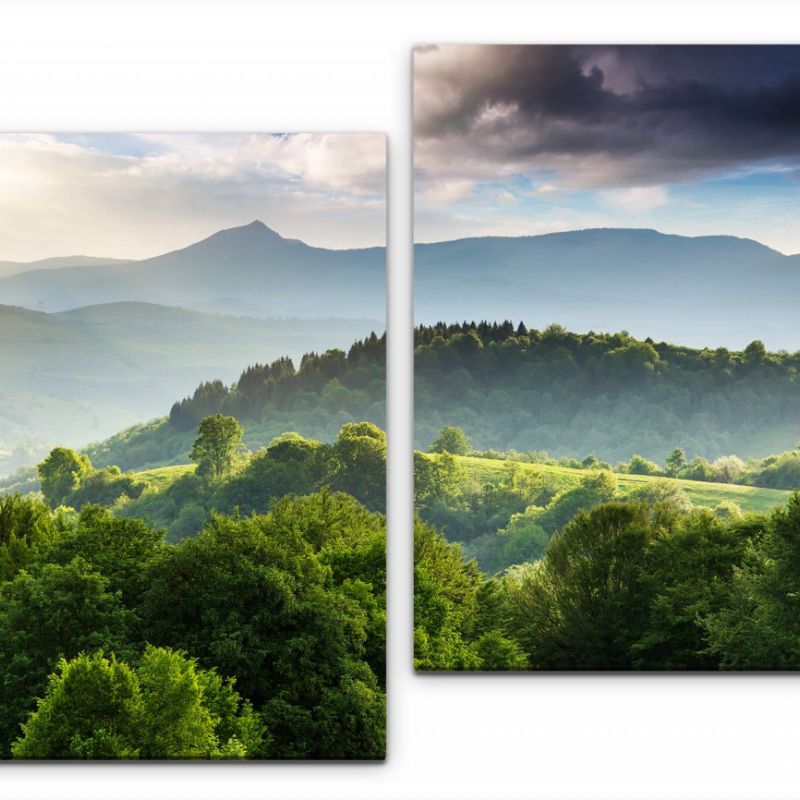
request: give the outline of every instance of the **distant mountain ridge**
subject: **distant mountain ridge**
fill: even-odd
[[[284,238],[258,220],[247,225],[223,230],[187,247],[144,260],[112,264],[36,269],[0,278],[0,297],[3,303],[52,312],[92,305],[131,301],[270,317],[296,317],[383,318],[385,311],[385,247],[348,250],[331,250],[309,246],[300,240]]]
[[[795,311],[800,299],[800,255],[784,255],[755,241],[728,236],[685,237],[644,229],[590,229],[525,237],[481,237],[415,245],[415,321],[419,324],[441,320],[520,319],[539,328],[556,321],[570,329],[608,331],[628,330],[634,335],[699,347],[742,347],[756,338],[764,340],[770,349],[800,349],[800,332]]]
[[[14,274],[44,269],[53,269],[73,267],[95,266],[115,264],[131,263],[131,260],[125,259],[105,258],[80,255],[75,256],[55,257],[26,262],[8,261],[0,261],[0,278]]]

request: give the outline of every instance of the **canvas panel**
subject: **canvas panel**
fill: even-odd
[[[146,133],[0,134],[0,371],[0,757],[26,759],[382,759],[385,745],[385,138],[382,134]]]
[[[800,667],[797,606],[800,505],[793,492],[800,484],[798,378],[800,271],[800,115],[800,48],[793,46],[432,45],[414,52],[415,331],[416,665],[419,670],[785,670]]]

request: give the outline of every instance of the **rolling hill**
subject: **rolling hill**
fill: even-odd
[[[800,295],[800,255],[787,256],[754,241],[727,236],[684,237],[643,229],[591,229],[527,237],[484,237],[415,245],[415,323],[428,324],[440,321],[523,319],[529,326],[542,328],[554,321],[572,330],[627,331],[640,338],[649,337],[688,346],[742,348],[755,339],[763,340],[769,349],[800,350],[800,328],[796,323],[796,309]]]
[[[135,302],[84,307],[60,313],[48,313],[0,305],[0,438],[7,451],[26,439],[46,445],[56,443],[79,447],[112,434],[127,426],[165,413],[176,399],[192,392],[200,381],[219,379],[227,383],[237,378],[244,365],[272,360],[287,355],[299,360],[303,353],[349,346],[353,340],[383,328],[383,322],[373,319],[266,319],[230,316]]]
[[[718,458],[732,453],[744,459],[785,451],[795,446],[800,432],[800,353],[771,352],[756,344],[742,351],[697,349],[638,339],[625,334],[574,333],[556,325],[538,331],[509,322],[421,326],[415,330],[415,444],[424,449],[444,425],[461,426],[477,449],[532,451],[545,450],[553,455],[583,458],[590,453],[606,461],[628,460],[635,452],[660,462],[673,447],[684,447],[688,457]]]
[[[77,256],[55,257],[28,262],[0,261],[0,278],[15,274],[39,270],[49,270],[74,267],[99,266],[130,263],[130,261],[121,259],[105,258],[76,255]]]
[[[785,505],[791,495],[792,491],[739,485],[679,479],[672,479],[685,492],[694,505],[714,509],[721,501],[733,501],[745,512],[768,513],[780,506]],[[483,483],[500,480],[508,467],[509,461],[468,456],[455,456],[468,479]],[[556,489],[575,488],[587,474],[586,470],[546,464],[532,464],[516,462],[522,470],[535,472],[544,475]],[[646,475],[616,474],[620,489],[623,495],[643,485],[665,479]]]
[[[0,279],[0,296],[4,303],[52,313],[84,306],[132,301],[260,317],[345,318],[383,318],[385,306],[385,248],[330,250],[284,238],[258,220],[245,226],[224,230],[188,247],[148,259],[123,263],[30,270]]]

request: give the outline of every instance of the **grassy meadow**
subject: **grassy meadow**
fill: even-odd
[[[713,508],[723,501],[735,502],[743,512],[767,513],[786,503],[791,495],[791,491],[757,487],[679,479],[673,479],[696,506]],[[463,468],[466,479],[481,483],[499,481],[507,470],[509,461],[470,456],[455,456],[457,461]],[[517,463],[522,470],[544,476],[552,487],[559,489],[577,487],[586,475],[586,470],[560,466],[512,462]],[[626,492],[663,479],[656,476],[619,474],[617,478],[621,491]]]

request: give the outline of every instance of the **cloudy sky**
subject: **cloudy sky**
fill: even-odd
[[[786,253],[800,253],[800,47],[666,46],[490,46],[450,45],[417,48],[414,59],[415,240],[432,241],[478,235],[521,235],[593,227],[646,227],[684,235],[727,234],[753,238]]]
[[[385,138],[378,134],[0,134],[0,260],[27,261],[54,256],[77,255],[142,259],[184,246],[221,230],[259,219],[285,236],[319,246],[345,248],[385,244]]]

